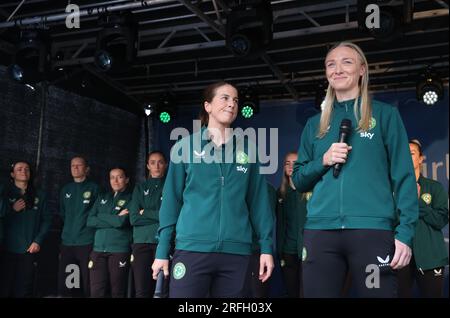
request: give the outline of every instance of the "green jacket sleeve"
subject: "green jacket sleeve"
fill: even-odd
[[[99,213],[99,207],[101,198],[99,197],[98,196],[92,208],[89,212],[88,218],[87,221],[87,225],[88,227],[97,228],[111,228],[111,225],[105,221],[98,217]]]
[[[158,240],[158,244],[155,258],[160,259],[168,259],[171,246],[172,238],[183,202],[183,191],[185,187],[186,174],[184,162],[176,163],[171,160],[163,191],[163,199],[159,214],[160,227],[159,227],[157,236]]]
[[[127,226],[129,223],[129,215],[127,214],[121,216],[105,213],[99,213],[98,215],[97,213],[97,218],[100,222],[105,223],[109,225],[109,227],[116,228],[121,228]]]
[[[392,107],[387,115],[386,124],[382,129],[384,143],[390,164],[390,170],[391,182],[396,202],[399,219],[399,223],[395,230],[395,238],[411,247],[417,221],[418,217],[418,202],[417,195],[410,195],[417,192],[416,181],[406,131],[399,113],[395,107]]]
[[[431,205],[427,205],[422,199],[419,199],[419,218],[423,220],[426,223],[438,230],[442,230],[448,223],[448,206],[447,208],[448,200],[448,196],[443,186],[439,184],[435,184],[434,189],[432,196],[432,200]]]
[[[34,241],[40,245],[42,245],[42,243],[45,237],[50,229],[52,221],[52,215],[48,208],[47,199],[45,194],[42,194],[41,199],[41,209],[40,220],[39,229]]]
[[[297,191],[302,192],[310,191],[324,174],[328,171],[329,167],[323,166],[323,154],[314,159],[313,147],[312,143],[315,137],[315,130],[311,124],[311,120],[308,121],[302,132],[298,154],[298,160],[294,165],[294,169],[292,179]]]
[[[272,235],[274,222],[273,217],[273,213],[271,210],[271,204],[268,195],[267,182],[263,176],[259,172],[260,167],[259,163],[259,159],[256,155],[256,163],[251,165],[249,183],[246,195],[246,200],[250,213],[250,219],[254,230],[258,239],[261,254],[272,254],[272,246],[273,242]]]
[[[136,185],[133,191],[132,198],[132,199],[129,205],[129,211],[130,223],[132,226],[139,225],[146,225],[144,224],[139,224],[140,219],[139,216],[140,216],[139,211],[142,209],[143,205],[142,198],[141,189],[140,185]]]
[[[142,192],[142,188],[140,186],[136,186],[133,192],[132,200],[129,207],[130,217],[130,222],[132,226],[139,226],[155,224],[158,220],[159,211],[152,209],[144,208],[144,204]],[[143,213],[141,214],[138,212],[142,209],[144,209]]]

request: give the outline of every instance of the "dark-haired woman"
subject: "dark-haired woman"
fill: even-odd
[[[249,291],[250,259],[252,252],[252,229],[255,230],[261,251],[259,277],[263,283],[271,276],[274,265],[272,254],[272,239],[273,217],[268,197],[267,183],[260,172],[256,146],[241,134],[235,134],[230,127],[238,113],[238,96],[237,89],[228,83],[220,82],[208,86],[204,92],[201,117],[203,126],[202,130],[180,140],[172,150],[169,169],[163,192],[163,200],[160,212],[159,240],[155,260],[152,266],[154,280],[161,269],[169,276],[169,251],[171,247],[172,233],[176,230],[175,250],[172,262],[172,273],[170,280],[169,297],[245,297]]]
[[[159,151],[154,151],[148,154],[147,167],[149,175],[147,180],[135,187],[131,204],[129,205],[130,222],[133,227],[133,241],[131,261],[135,286],[135,298],[146,298],[153,297],[155,289],[155,282],[152,278],[151,266],[155,258],[156,247],[157,243],[156,236],[159,225],[159,208],[160,208],[167,164],[164,154]]]
[[[409,265],[398,272],[399,282],[399,297],[404,298],[412,297],[413,283],[416,280],[421,297],[426,298],[436,298],[443,297],[444,292],[445,270],[445,266],[448,265],[448,249],[445,243],[444,236],[442,230],[448,223],[448,195],[443,185],[436,181],[425,177],[421,173],[421,168],[424,158],[421,144],[417,139],[409,140],[409,145],[417,183],[417,194],[419,201],[419,219],[415,231],[412,247],[413,256]]]
[[[22,161],[18,161],[12,165],[10,175],[11,179],[11,183],[6,191],[6,197],[9,203],[6,209],[6,213],[4,221],[4,243],[5,253],[2,264],[2,269],[0,275],[1,288],[0,289],[0,297],[19,297],[21,298],[33,296],[33,286],[36,261],[36,256],[39,252],[43,241],[51,225],[52,217],[48,210],[46,196],[44,192],[35,188],[33,184],[31,169],[29,163]]]
[[[131,200],[131,192],[128,188],[129,179],[124,168],[114,168],[109,171],[111,191],[98,196],[93,208],[89,214],[87,225],[96,229],[93,248],[88,266],[90,270],[90,285],[91,297],[97,298],[106,297],[109,289],[112,298],[124,298],[126,294],[132,234],[129,218],[128,206]]]

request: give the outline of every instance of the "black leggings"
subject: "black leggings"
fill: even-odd
[[[299,259],[297,254],[290,254],[282,253],[282,266],[281,268],[283,276],[284,283],[286,287],[287,293],[288,298],[303,298],[302,269],[302,264]]]
[[[137,243],[132,245],[132,260],[131,264],[133,273],[135,290],[135,298],[152,298],[154,294],[156,281],[152,277],[152,271],[151,267],[153,262],[155,258],[156,244],[144,243]]]
[[[420,297],[427,298],[439,298],[443,297],[444,283],[444,267],[440,267],[423,271],[417,269],[414,259],[412,257],[410,264],[398,272],[399,286],[399,298],[412,298],[413,283],[416,279],[420,294]]]
[[[61,245],[59,263],[58,286],[58,295],[65,297],[89,297],[90,294],[89,289],[89,272],[88,265],[90,254],[92,250],[92,245],[74,246],[69,246]],[[67,265],[75,264],[79,266],[81,282],[80,287],[82,288],[77,288],[69,289],[66,284],[66,279],[69,274],[66,271]]]
[[[37,265],[35,261],[36,259],[35,254],[25,253],[22,254],[5,252],[0,267],[0,298],[14,297],[15,298],[26,298],[33,297],[34,290],[34,284],[36,267]]]
[[[90,272],[90,285],[91,297],[98,298],[107,297],[108,286],[110,289],[111,298],[125,298],[127,289],[128,276],[130,253],[114,253],[100,252],[92,251],[89,264]]]
[[[352,279],[352,287],[358,297],[372,297],[393,298],[397,297],[397,273],[388,265],[392,260],[395,248],[393,232],[388,230],[356,229],[346,230],[304,230],[304,237],[305,255],[303,263],[303,288],[305,297],[341,297],[348,270]]]

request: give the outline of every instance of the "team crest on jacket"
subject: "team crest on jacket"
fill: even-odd
[[[307,201],[309,201],[312,196],[313,193],[311,192],[307,192],[305,195],[306,202]]]
[[[245,152],[241,151],[238,151],[236,155],[236,162],[240,164],[247,164],[248,162],[248,156]]]
[[[34,205],[38,205],[39,201],[39,199],[40,198],[36,197],[35,196]]]
[[[119,200],[117,204],[120,208],[121,207],[126,203],[126,200]]]
[[[432,199],[432,198],[431,194],[427,193],[423,193],[421,196],[421,198],[428,206],[431,203]]]
[[[87,191],[83,193],[83,198],[88,199],[91,197],[91,192],[89,191]]]
[[[367,129],[372,130],[374,127],[375,129],[376,123],[376,121],[374,117],[371,117],[369,125],[369,128]]]

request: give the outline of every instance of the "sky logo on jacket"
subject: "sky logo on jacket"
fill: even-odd
[[[108,200],[102,199],[100,203],[101,204],[103,205],[107,203]]]
[[[365,131],[364,132],[360,132],[360,137],[363,138],[368,138],[370,141],[373,138],[374,134],[369,132]],[[376,125],[376,121],[374,117],[371,117],[368,130],[372,130]]]
[[[236,170],[239,172],[243,172],[245,174],[247,171],[249,169],[244,167],[240,165],[236,167]]]
[[[66,193],[65,196],[66,199],[70,199],[72,195],[71,193]]]
[[[148,196],[149,192],[149,189],[145,190],[144,191],[144,196]]]

